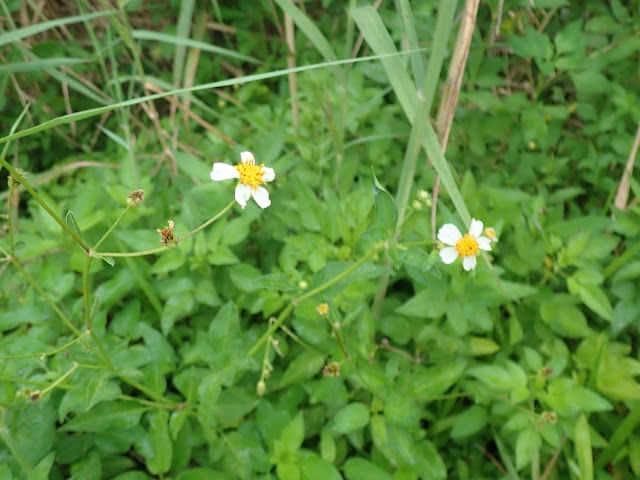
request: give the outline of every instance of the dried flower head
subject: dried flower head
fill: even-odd
[[[542,411],[539,418],[541,427],[543,424],[547,423],[552,424],[556,424],[558,419],[557,413],[553,411]]]
[[[340,365],[337,361],[333,361],[328,363],[323,367],[322,373],[324,377],[339,377],[340,375]]]
[[[139,189],[129,194],[127,200],[127,204],[131,206],[139,205],[144,199],[144,190]]]
[[[173,247],[177,246],[177,239],[173,230],[174,226],[174,222],[169,219],[168,226],[169,227],[165,227],[161,230],[156,228],[156,230],[161,236],[161,243],[167,247]]]
[[[547,366],[542,366],[538,372],[539,376],[545,379],[550,378],[553,374],[553,370],[551,367]]]

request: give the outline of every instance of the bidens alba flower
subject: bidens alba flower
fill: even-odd
[[[251,196],[262,209],[267,208],[271,204],[268,191],[260,185],[275,180],[275,173],[273,169],[264,166],[264,164],[256,165],[254,157],[251,152],[246,151],[241,153],[241,163],[234,166],[222,163],[214,163],[212,172],[210,174],[211,179],[215,181],[219,181],[231,179],[238,179],[239,181],[235,191],[235,198],[237,202],[244,209],[248,201]]]
[[[491,251],[491,240],[484,236],[480,236],[483,232],[483,223],[473,218],[468,233],[463,236],[457,227],[452,224],[446,224],[441,227],[437,236],[438,240],[448,246],[441,249],[439,253],[444,263],[449,264],[453,263],[458,257],[462,257],[463,261],[463,267],[466,271],[470,271],[476,267],[476,257],[479,253],[479,249]]]

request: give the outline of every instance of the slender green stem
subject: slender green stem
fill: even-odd
[[[77,362],[74,362],[72,368],[63,375],[58,379],[46,388],[40,392],[41,397],[53,389],[62,382],[74,372],[79,366]]]
[[[13,255],[14,249],[14,234],[12,213],[11,202],[13,195],[15,189],[11,187],[11,180],[10,182],[9,195],[7,201],[7,223],[9,235],[9,245],[10,251]]]
[[[283,310],[276,320],[252,347],[248,354],[249,356],[253,355],[262,344],[277,331],[284,322],[288,316],[299,303],[326,290],[345,278],[385,247],[385,243],[381,242],[370,250],[367,254],[348,268],[330,280],[299,297],[292,300],[290,304]]]
[[[170,247],[163,246],[153,249],[144,251],[120,253],[121,252],[100,252],[100,256],[111,257],[132,257],[145,256],[163,252],[170,249]]]
[[[124,211],[123,211],[113,224],[103,236],[94,246],[92,249],[94,251],[98,249],[98,248],[107,238],[128,212],[130,209],[132,205],[128,204]]]
[[[336,327],[335,323],[330,320],[326,315],[325,317],[331,327],[339,347],[345,359],[346,359],[350,358],[344,346],[342,341],[338,330]]]
[[[201,225],[185,235],[176,240],[176,245],[207,227],[227,213],[233,206],[236,200],[234,200],[216,215]],[[118,253],[120,252],[100,252],[100,255],[111,257],[133,257],[150,255],[162,252],[171,248],[171,247],[162,246],[154,249],[144,251],[136,252]]]
[[[64,345],[52,351],[33,354],[17,355],[4,356],[0,356],[0,360],[2,360],[32,358],[50,357],[68,348],[74,344],[81,340],[81,337],[77,337],[72,340]]]
[[[0,165],[4,166],[16,180],[20,182],[27,191],[47,212],[63,229],[67,231],[72,238],[88,253],[89,248],[83,240],[57,215],[30,185],[22,175],[7,162],[4,158],[0,157]]]
[[[104,348],[96,335],[93,330],[89,330],[92,338],[98,347],[100,351],[103,362],[107,365],[110,370],[115,370],[115,368],[111,362]]]
[[[176,407],[180,404],[169,400],[140,383],[124,374],[116,371],[116,374],[121,380],[140,391],[149,397],[162,404],[170,406]]]
[[[91,325],[92,321],[90,313],[89,304],[89,294],[88,279],[91,260],[91,256],[87,255],[85,261],[83,272],[82,280],[83,284],[83,298],[84,318],[85,324],[88,329],[91,329]]]
[[[177,244],[189,237],[200,231],[219,219],[231,209],[235,203],[235,200],[228,204],[225,208],[216,215],[206,222],[192,231],[181,237],[177,240]]]

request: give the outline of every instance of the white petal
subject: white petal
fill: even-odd
[[[476,257],[472,255],[473,256],[464,257],[463,260],[463,266],[464,270],[469,271],[476,268]]]
[[[227,164],[221,163],[214,163],[212,172],[210,174],[211,179],[215,181],[219,181],[231,179],[235,178],[236,179],[240,178],[240,175],[237,169],[233,166]]]
[[[266,182],[270,182],[274,180],[275,178],[275,173],[274,169],[267,167],[262,167],[262,169],[263,175],[262,180]]]
[[[454,262],[458,257],[458,253],[456,249],[453,247],[445,247],[445,248],[440,249],[439,254],[442,260],[445,264],[450,264]]]
[[[243,209],[245,208],[248,200],[251,196],[251,187],[248,185],[238,184],[235,190],[235,199],[239,205],[240,204]]]
[[[451,224],[444,224],[440,229],[437,236],[438,240],[447,245],[453,246],[463,237],[459,230],[455,225]]]
[[[241,157],[242,163],[255,162],[255,161],[254,157],[252,153],[248,151],[243,151],[245,152],[241,152]]]
[[[475,219],[472,219],[471,225],[469,231],[469,235],[470,235],[474,237],[478,237],[482,234],[483,228],[483,222],[480,221]]]
[[[259,186],[257,189],[250,191],[254,199],[259,206],[264,209],[270,206],[271,204],[268,191],[264,188]]]
[[[476,239],[478,243],[479,248],[483,250],[490,251],[491,251],[491,241],[488,237],[481,236]]]

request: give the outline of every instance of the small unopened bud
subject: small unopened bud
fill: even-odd
[[[8,185],[10,189],[14,189],[19,187],[21,184],[19,180],[13,175],[9,175],[8,178]],[[26,172],[18,168],[17,171],[23,178],[27,176]]]
[[[538,371],[538,375],[543,378],[548,378],[552,376],[553,374],[553,369],[548,366],[544,366]]]
[[[261,380],[257,383],[256,388],[256,392],[258,396],[262,396],[265,394],[266,390],[266,383],[263,381],[265,380]]]
[[[326,302],[317,306],[316,309],[317,313],[323,316],[326,316],[329,312],[329,307],[327,303]]]
[[[331,378],[340,376],[340,364],[337,362],[333,361],[328,363],[323,367],[322,373],[324,377],[331,377]]]
[[[485,235],[489,238],[491,242],[497,242],[498,240],[497,236],[494,229],[490,227],[486,227],[484,231]]]
[[[161,236],[161,243],[167,247],[173,247],[177,246],[177,239],[173,230],[174,226],[174,222],[169,219],[168,226],[161,230],[156,228],[156,230]]]
[[[542,424],[547,423],[552,424],[556,424],[558,419],[556,412],[550,411],[542,411],[540,415],[540,421]]]
[[[140,204],[144,199],[144,190],[140,189],[130,193],[128,196],[127,200],[127,204],[131,206],[135,206]]]

